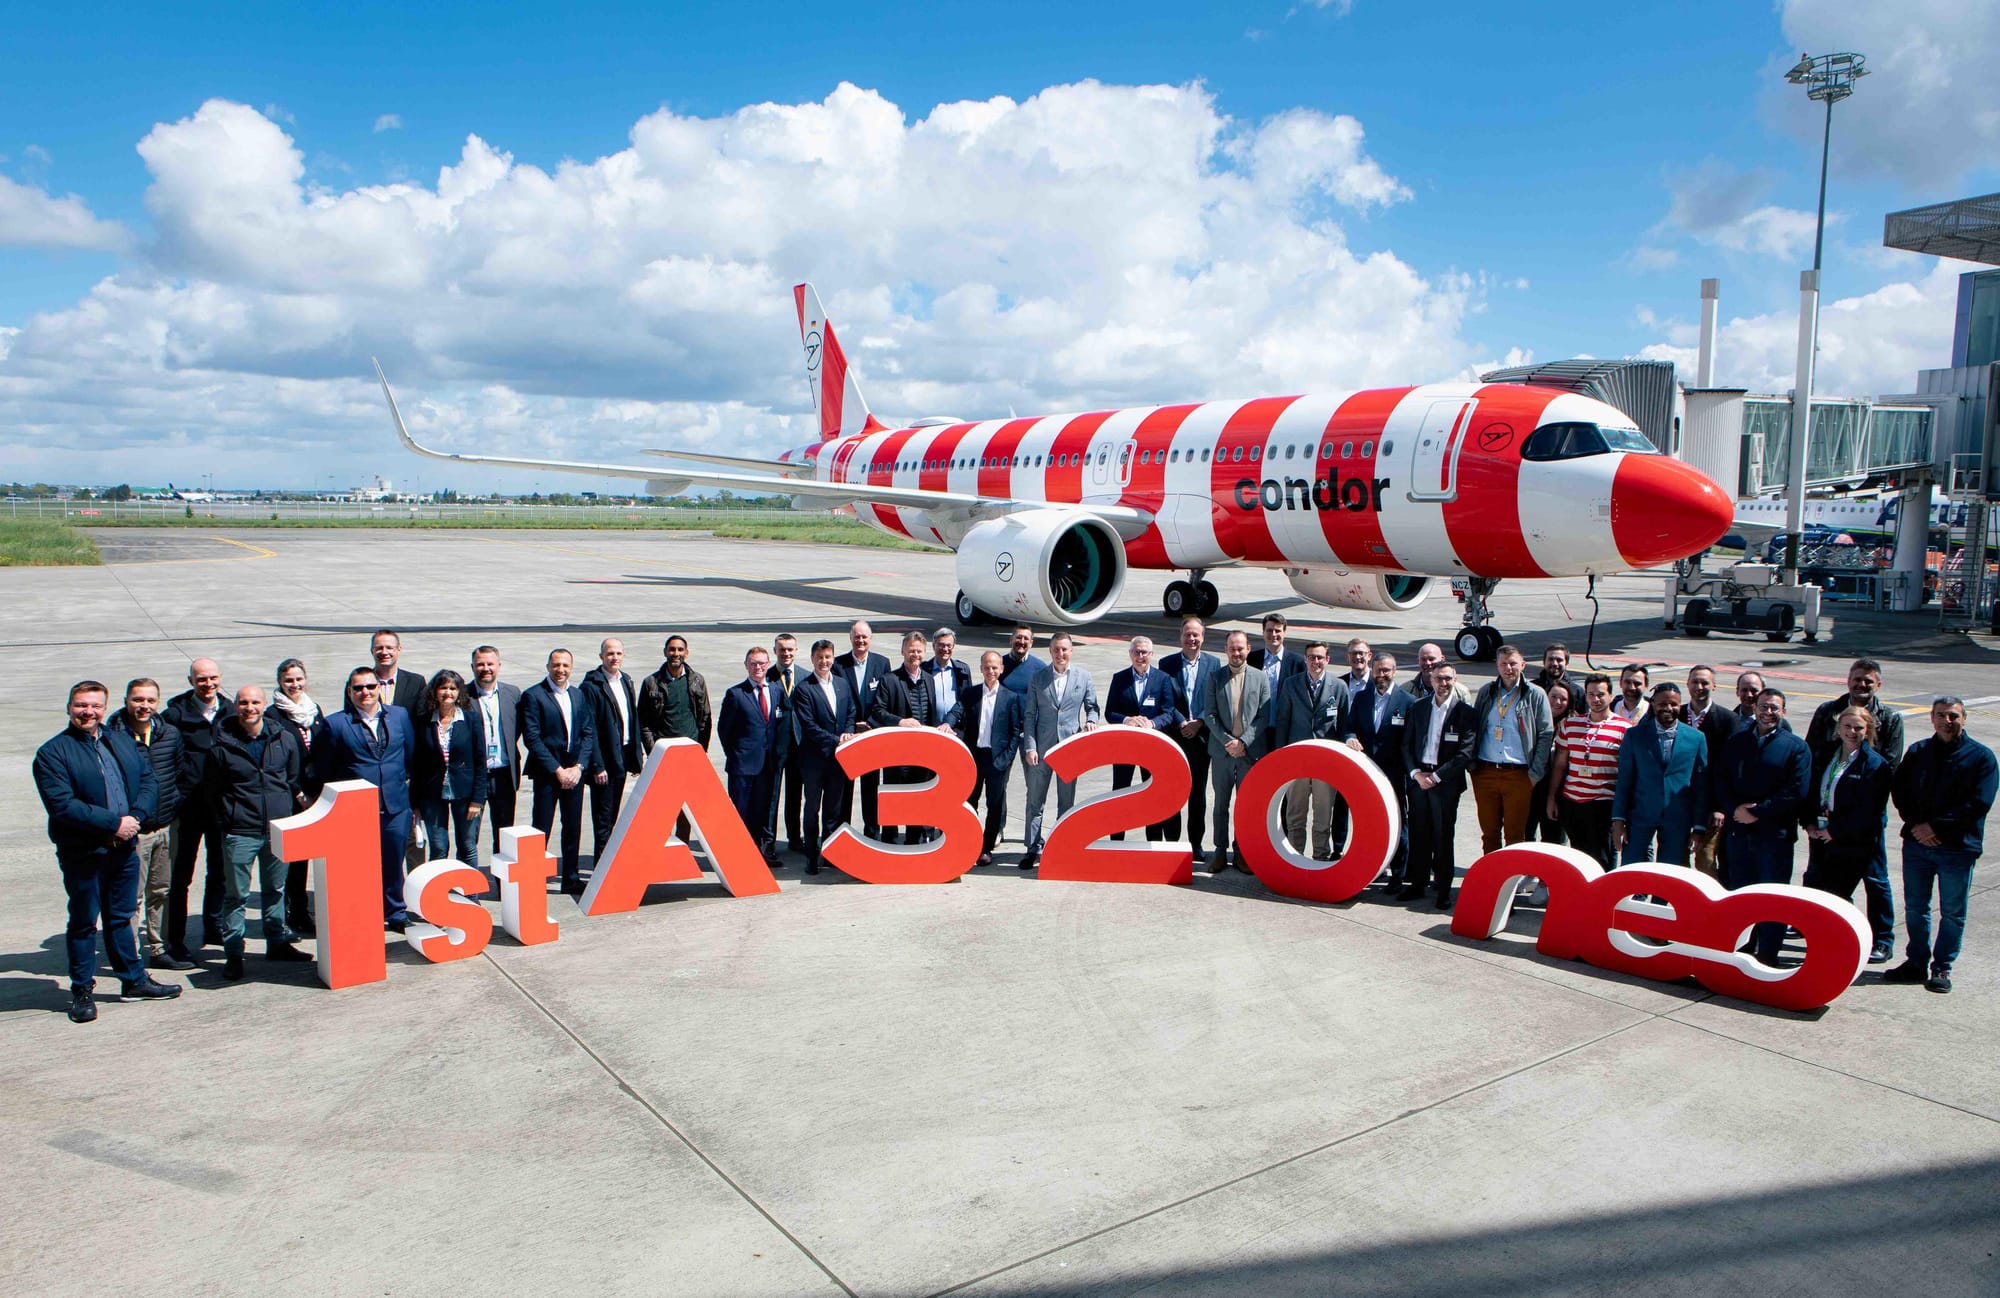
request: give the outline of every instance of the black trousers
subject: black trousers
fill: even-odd
[[[1405,876],[1405,887],[1427,887],[1442,897],[1449,894],[1455,882],[1455,824],[1463,788],[1443,784],[1427,789],[1418,788],[1412,781],[1409,791],[1409,856]]]
[[[512,827],[515,821],[518,786],[513,772],[509,764],[488,770],[489,790],[484,817],[490,826],[490,839],[493,853],[497,853],[501,847],[500,833],[503,828]]]
[[[1609,831],[1613,799],[1601,799],[1584,802],[1573,802],[1558,794],[1557,800],[1561,830],[1568,840],[1568,845],[1589,855],[1607,870],[1616,868],[1617,862],[1609,846]]]
[[[978,807],[983,796],[985,809],[982,854],[990,854],[998,844],[1005,825],[1007,810],[1007,770],[994,770],[991,747],[975,747],[973,751],[976,771],[975,783],[969,805]]]
[[[1187,836],[1197,861],[1202,860],[1202,832],[1207,820],[1210,763],[1211,759],[1205,732],[1189,739],[1176,729],[1172,736],[1186,757],[1190,766],[1191,788],[1187,816]]]
[[[616,824],[625,795],[626,779],[621,772],[607,772],[605,784],[589,783],[593,839],[593,859],[602,857]]]
[[[533,780],[532,826],[546,835],[550,834],[559,806],[563,822],[560,850],[560,879],[563,884],[571,885],[579,882],[579,863],[584,793],[584,782],[565,791],[555,778]]]
[[[843,824],[845,803],[849,800],[851,783],[834,758],[815,754],[802,755],[799,764],[801,780],[801,828],[803,845],[810,864],[819,865],[824,839]]]
[[[206,850],[206,863],[201,911],[204,943],[221,943],[221,916],[224,887],[224,863],[221,832],[211,824],[205,807],[200,804],[203,791],[197,789],[191,793],[196,805],[180,815],[165,919],[165,946],[171,954],[186,951],[188,907],[197,855]]]
[[[863,824],[863,832],[870,837],[879,837],[878,800],[880,781],[880,772],[872,772],[863,776],[859,782]],[[848,780],[841,808],[841,821],[852,822],[854,781]]]
[[[783,812],[784,840],[787,847],[803,843],[804,776],[803,772],[804,758],[802,753],[794,751],[788,754],[783,778],[781,795]],[[771,836],[777,838],[775,806]]]
[[[1179,817],[1177,813],[1164,820],[1145,827],[1145,837],[1147,841],[1171,841],[1179,837]],[[1114,790],[1126,788],[1132,785],[1135,779],[1137,768],[1131,765],[1113,764],[1111,785]],[[1109,836],[1113,841],[1122,841],[1125,836],[1124,831],[1117,831]]]

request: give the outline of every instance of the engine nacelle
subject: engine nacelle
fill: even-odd
[[[1286,575],[1296,593],[1308,600],[1327,607],[1379,611],[1401,611],[1410,609],[1421,603],[1428,591],[1431,578],[1401,573],[1373,571],[1351,571],[1335,567],[1285,568]]]
[[[1075,626],[1095,620],[1111,609],[1122,589],[1127,569],[1123,542],[1111,524],[1086,512],[1051,508],[1026,510],[978,523],[965,532],[956,554],[956,573],[963,592],[979,609],[993,616]]]

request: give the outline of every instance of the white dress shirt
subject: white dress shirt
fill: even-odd
[[[1447,719],[1456,702],[1455,698],[1443,704],[1439,704],[1433,695],[1432,702],[1432,713],[1423,758],[1423,764],[1434,766],[1437,764],[1442,732]]]
[[[565,731],[564,743],[566,748],[573,746],[573,735],[570,698],[567,688],[556,686],[552,680],[548,680],[548,686],[553,693],[563,720]]]
[[[977,746],[990,749],[992,745],[992,729],[999,692],[999,686],[984,689],[981,697],[980,714],[977,731]]]

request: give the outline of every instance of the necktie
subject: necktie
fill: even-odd
[[[792,669],[788,668],[783,672],[781,679],[787,700],[790,696],[793,688],[793,674]]]
[[[1234,691],[1233,708],[1235,733],[1240,736],[1243,730],[1243,697],[1247,687],[1244,673],[1240,671],[1235,674],[1232,684]]]
[[[377,722],[372,735],[372,744],[375,755],[379,757],[386,752],[388,736],[387,731],[386,714],[378,711]]]
[[[768,722],[770,718],[769,702],[767,689],[759,685],[756,690],[763,719]]]

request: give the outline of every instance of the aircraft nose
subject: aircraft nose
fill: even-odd
[[[1622,558],[1633,568],[1653,567],[1682,560],[1715,544],[1733,523],[1734,505],[1730,496],[1700,470],[1665,456],[1626,454],[1616,473],[1611,494],[1613,539]]]

